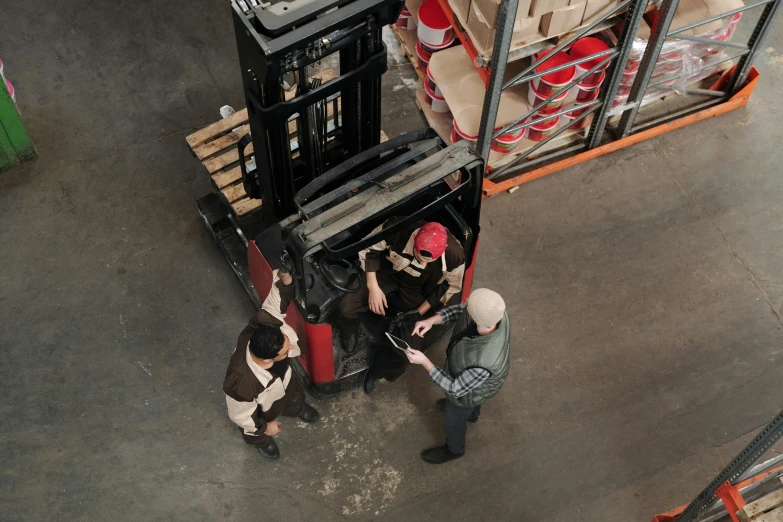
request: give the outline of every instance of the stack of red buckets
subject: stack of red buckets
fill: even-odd
[[[428,65],[433,53],[450,47],[457,39],[451,24],[437,0],[425,0],[418,10],[418,19],[404,6],[396,23],[398,29],[411,31],[416,30],[417,34],[416,51],[421,71],[426,75],[425,88],[427,95],[427,102],[434,112],[444,113],[449,111],[448,105],[437,87],[428,70]]]
[[[588,72],[602,62],[606,58],[595,58],[536,78],[529,83],[528,100],[532,108],[538,106],[555,93],[560,93],[535,113],[534,118],[553,114],[561,111],[568,98],[571,103],[582,104],[596,99],[606,75],[605,70],[609,66],[608,62],[588,75]],[[596,54],[609,49],[608,45],[598,38],[588,37],[577,40],[568,52],[558,52],[536,68],[538,73]],[[571,123],[589,110],[590,107],[571,111],[558,118],[552,118],[528,127],[525,136],[529,140],[539,142],[547,138],[559,125],[576,129],[583,129],[588,123],[587,117],[576,124]],[[533,58],[537,61],[553,51],[549,50],[538,54]],[[567,90],[566,87],[577,78],[582,78],[580,82]]]
[[[455,41],[455,34],[450,22],[440,6],[438,0],[426,0],[419,9],[418,15],[417,34],[418,39],[416,50],[421,69],[426,74],[425,89],[428,103],[434,112],[443,113],[450,111],[448,105],[436,85],[428,68],[429,61],[433,53],[450,47]]]
[[[572,96],[579,105],[596,99],[600,92],[600,88],[606,76],[605,72],[611,62],[607,62],[595,71],[582,79],[571,91]],[[608,50],[609,46],[599,38],[591,37],[578,39],[571,47],[569,54],[572,59],[577,60]],[[576,76],[580,78],[607,58],[600,57],[576,65]],[[574,120],[590,109],[590,107],[566,113],[564,124],[568,125]],[[587,117],[571,129],[583,129],[587,124]]]
[[[538,106],[553,95],[557,93],[556,97],[538,110],[533,116],[533,118],[550,115],[560,111],[569,92],[566,88],[574,79],[576,75],[576,68],[572,66],[564,69],[535,78],[528,84],[528,101],[532,108]],[[537,142],[542,141],[554,131],[558,125],[560,118],[551,118],[530,126],[526,128],[525,137],[529,140]],[[566,53],[561,51],[551,56],[547,61],[536,67],[535,72],[540,73],[553,68],[570,63],[571,57]],[[550,54],[552,49],[538,54],[533,58],[537,61]]]

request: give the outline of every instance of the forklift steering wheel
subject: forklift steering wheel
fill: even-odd
[[[326,280],[333,286],[339,290],[350,293],[357,292],[361,287],[361,274],[358,268],[352,263],[345,259],[341,259],[334,263],[333,262],[322,259],[320,264],[321,270]]]

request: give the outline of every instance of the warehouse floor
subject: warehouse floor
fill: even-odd
[[[315,403],[324,418],[315,426],[285,420],[279,442],[284,458],[270,464],[244,443],[226,416],[221,380],[236,337],[254,308],[197,216],[194,200],[211,190],[205,173],[184,145],[186,134],[217,119],[220,105],[243,106],[232,25],[227,2],[147,3],[63,0],[44,9],[25,1],[0,7],[6,26],[0,33],[0,52],[41,158],[0,175],[0,419],[0,518],[7,521],[58,520],[409,520],[642,521],[689,500],[781,406],[783,265],[783,151],[779,84],[783,81],[783,33],[777,27],[759,60],[763,77],[748,107],[567,170],[484,202],[481,250],[475,284],[501,291],[513,322],[513,371],[502,393],[488,404],[479,423],[469,428],[467,457],[439,468],[421,462],[419,451],[441,441],[436,388],[417,367],[394,384],[382,384],[371,398],[357,392]],[[416,76],[394,46],[384,84],[384,130],[391,136],[424,124],[411,98]]]

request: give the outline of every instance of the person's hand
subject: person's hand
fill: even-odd
[[[369,295],[368,302],[370,310],[377,315],[385,316],[385,308],[388,307],[385,294],[378,285],[369,285]]]
[[[279,422],[274,420],[267,423],[267,427],[264,432],[265,435],[270,436],[275,436],[279,434],[282,430],[281,426]]]
[[[410,363],[414,364],[425,365],[429,363],[431,364],[429,360],[425,354],[418,350],[411,348],[406,349],[406,355]]]
[[[416,321],[412,334],[421,337],[426,333],[432,329],[432,323],[429,319],[427,320]]]

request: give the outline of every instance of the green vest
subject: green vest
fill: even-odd
[[[508,317],[505,312],[503,318],[495,331],[487,335],[480,335],[473,338],[464,337],[451,342],[447,350],[446,372],[455,379],[461,372],[469,368],[478,367],[488,370],[491,375],[485,382],[462,397],[455,397],[447,394],[449,400],[460,406],[469,407],[480,405],[499,392],[508,374],[510,366],[510,326]],[[454,331],[459,335],[468,325],[468,315],[466,311],[458,321]]]

